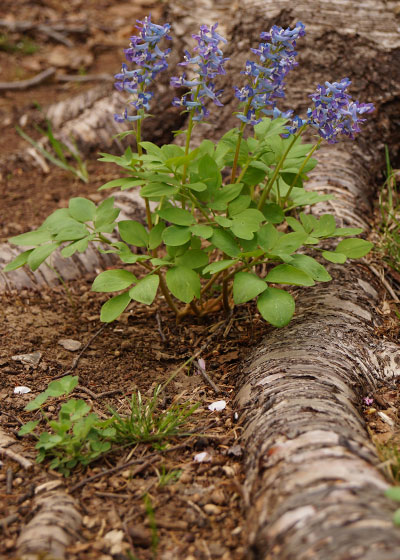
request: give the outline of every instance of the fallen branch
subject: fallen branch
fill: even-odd
[[[30,21],[10,22],[6,20],[0,20],[0,26],[5,27],[12,32],[21,32],[28,31],[32,30],[41,32],[50,37],[63,44],[68,47],[74,47],[73,42],[71,41],[60,32],[61,29],[68,31],[70,30],[58,26],[58,30],[55,26],[50,26],[46,24],[38,24]]]
[[[111,82],[115,80],[112,75],[105,73],[101,73],[97,74],[77,75],[68,75],[66,74],[58,76],[57,79],[60,82],[76,82],[80,83],[82,82],[97,81],[107,81]]]
[[[2,455],[14,461],[19,463],[23,468],[27,470],[33,467],[33,463],[29,460],[7,448],[4,448],[0,447],[0,455]]]
[[[32,78],[24,80],[11,82],[0,82],[0,91],[13,90],[24,90],[29,88],[40,84],[50,77],[54,75],[57,69],[50,67]]]

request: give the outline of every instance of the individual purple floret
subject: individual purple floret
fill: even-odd
[[[175,77],[171,78],[171,85],[174,87],[180,87],[184,86],[191,89],[180,98],[175,97],[172,103],[175,106],[179,106],[184,108],[188,111],[193,111],[193,121],[200,121],[207,117],[209,113],[205,106],[206,101],[209,97],[217,106],[223,106],[219,99],[222,91],[215,91],[215,85],[212,80],[217,76],[225,74],[224,64],[228,59],[224,58],[221,50],[218,46],[220,42],[226,43],[226,40],[220,35],[216,31],[218,24],[214,24],[211,29],[205,25],[200,26],[200,33],[192,36],[198,44],[194,49],[195,56],[191,55],[189,51],[185,51],[184,61],[179,64],[181,66],[194,66],[193,70],[198,76],[191,80],[186,79],[185,73],[180,77]]]
[[[285,84],[284,80],[289,71],[298,64],[295,59],[297,53],[295,49],[297,38],[305,35],[305,27],[302,22],[298,22],[293,29],[273,26],[269,32],[261,32],[260,38],[268,42],[258,44],[258,49],[251,49],[259,58],[259,62],[247,61],[245,69],[242,73],[248,77],[249,84],[241,88],[235,87],[235,96],[242,102],[249,104],[246,113],[240,113],[236,116],[245,123],[253,125],[260,122],[259,113],[271,116],[275,118],[279,116],[286,118],[291,117],[292,111],[282,113],[276,107],[276,99],[285,97],[284,90]]]
[[[360,115],[373,112],[375,108],[372,103],[360,103],[357,101],[352,101],[350,96],[346,91],[351,82],[348,78],[344,78],[339,82],[325,82],[324,86],[318,85],[315,93],[310,96],[314,103],[313,107],[307,110],[307,119],[305,120],[298,117],[294,118],[292,124],[288,129],[289,133],[294,134],[304,125],[309,125],[316,129],[321,137],[331,144],[338,142],[338,135],[344,135],[354,139],[356,133],[360,132],[360,124],[365,122],[366,118],[360,118]]]
[[[130,47],[124,50],[126,60],[130,63],[136,64],[139,68],[130,71],[127,64],[123,62],[121,72],[115,75],[115,87],[120,91],[125,91],[131,94],[131,100],[129,104],[136,110],[136,115],[129,115],[127,108],[122,115],[115,114],[114,117],[117,122],[134,121],[144,118],[144,110],[149,110],[149,103],[154,94],[150,92],[146,92],[146,88],[155,78],[157,74],[168,67],[166,59],[171,49],[162,52],[157,44],[164,38],[171,39],[168,33],[170,28],[170,24],[158,25],[151,22],[151,16],[148,16],[142,21],[137,20],[138,25],[136,26],[140,31],[139,35],[130,37],[131,42]]]

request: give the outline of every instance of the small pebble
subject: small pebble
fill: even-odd
[[[183,472],[179,479],[180,482],[184,484],[187,484],[192,482],[192,475],[188,472]]]
[[[20,477],[18,477],[14,479],[13,484],[14,487],[18,487],[23,483],[23,479]]]
[[[78,351],[82,346],[82,343],[72,339],[66,338],[64,339],[60,339],[58,342],[59,346],[60,345],[65,349],[72,352]]]
[[[221,513],[221,508],[214,504],[209,503],[203,506],[205,507],[203,508],[205,512],[206,513],[210,515],[217,515]]]

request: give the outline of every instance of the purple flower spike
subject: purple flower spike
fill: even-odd
[[[184,86],[190,88],[190,91],[185,94],[180,98],[175,98],[173,102],[173,106],[179,106],[183,107],[188,111],[194,110],[193,116],[193,120],[199,122],[208,116],[209,112],[205,107],[205,103],[208,97],[218,106],[223,106],[219,99],[222,91],[215,91],[215,85],[212,80],[217,76],[225,74],[224,63],[229,59],[223,58],[223,54],[219,46],[220,42],[226,43],[226,40],[216,32],[217,24],[214,24],[210,29],[205,25],[200,26],[200,33],[196,35],[192,35],[198,44],[194,49],[195,54],[193,57],[189,51],[185,51],[184,61],[178,64],[181,66],[194,66],[193,70],[199,76],[192,80],[187,80],[184,73],[181,78],[177,77],[170,78],[172,87],[180,87]]]
[[[149,110],[149,103],[153,95],[151,92],[146,92],[146,88],[152,83],[157,75],[168,67],[166,59],[171,49],[162,52],[157,44],[164,38],[171,39],[168,33],[170,28],[170,24],[158,25],[151,22],[151,16],[147,16],[143,21],[137,21],[137,28],[140,32],[138,36],[131,37],[131,43],[129,48],[124,50],[126,60],[130,63],[137,65],[139,67],[133,70],[128,70],[127,64],[123,62],[121,72],[115,75],[116,81],[114,85],[120,91],[127,91],[131,96],[129,104],[136,109],[137,114],[132,116],[125,110],[123,115],[115,115],[114,117],[117,122],[122,122],[126,121],[133,122],[142,119],[144,110]]]
[[[295,60],[297,53],[295,49],[297,38],[305,35],[305,25],[299,21],[293,29],[273,26],[269,32],[261,32],[260,38],[268,42],[258,44],[259,48],[250,50],[259,57],[259,62],[247,61],[245,69],[242,73],[248,77],[249,84],[240,89],[235,86],[235,95],[241,102],[250,103],[247,113],[238,113],[238,118],[247,124],[258,124],[260,112],[275,118],[280,117],[287,118],[291,116],[291,112],[281,113],[276,107],[276,99],[284,97],[284,80],[289,71],[298,64]]]
[[[288,131],[293,134],[297,132],[302,125],[308,124],[317,130],[319,135],[328,142],[332,144],[338,142],[338,135],[344,135],[354,140],[356,133],[360,132],[360,126],[366,119],[359,116],[375,110],[373,103],[360,103],[357,101],[352,101],[350,96],[346,91],[351,82],[348,78],[344,78],[339,82],[325,82],[324,86],[318,85],[315,93],[310,96],[314,103],[313,107],[308,109],[307,114],[308,119],[304,120],[298,117],[293,118],[292,126],[288,127]]]

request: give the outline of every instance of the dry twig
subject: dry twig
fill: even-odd
[[[24,90],[29,88],[40,84],[50,77],[54,75],[57,69],[51,67],[33,77],[29,79],[19,81],[9,82],[0,82],[0,91],[13,90]]]
[[[19,463],[24,469],[29,469],[33,467],[33,463],[29,460],[7,448],[1,447],[0,448],[0,455],[2,455],[14,461]]]

